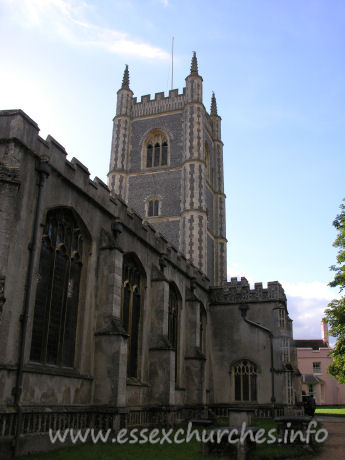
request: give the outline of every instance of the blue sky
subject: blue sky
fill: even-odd
[[[322,313],[328,303],[338,292],[326,286],[333,276],[328,267],[335,262],[336,250],[331,246],[336,235],[332,223],[345,192],[345,2],[341,0],[230,0],[226,1],[126,0],[0,0],[0,109],[21,108],[40,125],[42,138],[50,134],[66,147],[71,159],[74,155],[89,168],[91,175],[106,179],[117,90],[121,83],[124,65],[129,64],[131,83],[135,96],[170,90],[170,68],[171,37],[175,36],[174,87],[182,90],[189,71],[192,50],[197,52],[200,73],[204,80],[204,105],[209,108],[211,92],[215,91],[222,122],[227,203],[228,271],[229,276],[246,276],[250,282],[280,280],[288,296],[288,309],[293,320],[296,338],[319,338]]]

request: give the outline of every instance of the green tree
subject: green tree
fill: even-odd
[[[326,319],[329,323],[330,327],[330,334],[336,338],[336,343],[330,354],[333,359],[332,364],[328,367],[328,372],[337,379],[338,383],[345,383],[345,296],[330,302],[326,311]],[[340,208],[341,212],[336,218],[333,223],[338,232],[337,237],[332,246],[339,248],[337,255],[337,264],[330,267],[335,273],[334,279],[328,284],[332,287],[338,287],[341,293],[345,288],[345,205],[341,203]]]

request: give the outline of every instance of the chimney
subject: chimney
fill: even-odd
[[[323,341],[327,343],[327,346],[329,343],[328,326],[328,324],[326,320],[324,318],[321,322],[321,337]]]

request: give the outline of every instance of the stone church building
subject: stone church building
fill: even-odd
[[[265,289],[259,282],[252,289],[245,278],[226,280],[226,247],[223,148],[221,137],[221,120],[213,93],[210,114],[203,104],[202,81],[195,52],[182,94],[178,90],[144,96],[138,101],[131,91],[127,66],[119,92],[114,120],[108,186],[97,177],[92,181],[87,167],[74,158],[70,162],[64,147],[52,137],[40,138],[38,125],[21,110],[0,111],[0,454],[49,449],[48,429],[99,427],[104,429],[157,424],[172,424],[182,420],[210,415],[226,415],[232,406],[251,407],[261,416],[287,413],[299,395],[296,356],[292,338],[292,322],[288,315],[284,290],[278,281],[270,282]]]

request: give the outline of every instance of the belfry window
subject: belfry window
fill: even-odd
[[[247,360],[242,360],[234,365],[232,369],[233,378],[235,394],[235,401],[256,401],[257,397],[257,388],[256,384],[257,372],[255,364]]]
[[[47,219],[42,238],[37,287],[33,323],[30,357],[30,361],[69,367],[74,367],[74,361],[80,284],[83,261],[83,239],[81,231],[71,210],[62,208],[48,212]]]
[[[159,215],[159,200],[157,199],[151,199],[148,201],[147,210],[147,216],[150,217],[155,217]]]
[[[165,166],[168,164],[168,142],[166,136],[160,131],[154,131],[148,138],[145,143],[146,155],[146,159],[145,164],[146,168]]]
[[[140,324],[143,278],[142,271],[140,268],[138,263],[133,255],[129,254],[124,257],[123,264],[122,302],[121,315],[122,323],[125,330],[129,334],[127,353],[127,376],[133,378],[137,378],[138,367],[139,328]]]

